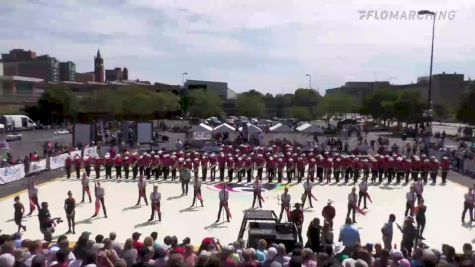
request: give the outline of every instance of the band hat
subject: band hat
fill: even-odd
[[[330,199],[328,199],[327,202],[327,204],[331,204],[335,202],[334,201]]]
[[[336,243],[333,247],[333,252],[335,255],[340,253],[344,251],[345,247],[342,242],[340,242]]]

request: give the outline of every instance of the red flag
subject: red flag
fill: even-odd
[[[360,208],[355,204],[354,203],[353,207],[357,212],[363,215],[366,215],[366,212]]]
[[[202,195],[201,194],[197,194],[197,198],[201,201],[203,201]]]
[[[100,199],[96,199],[95,206],[95,215],[97,215],[100,210],[101,206],[101,204],[99,200]]]
[[[31,197],[30,198],[30,210],[32,211],[36,210],[36,206],[35,203]]]
[[[316,201],[318,201],[318,199],[311,193],[310,192],[311,197]]]

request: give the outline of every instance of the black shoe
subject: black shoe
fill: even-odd
[[[64,234],[68,235],[66,234],[71,234],[71,230],[69,230]]]
[[[94,214],[94,215],[90,217],[93,218],[97,217],[97,214]]]
[[[84,200],[83,200],[79,203],[84,203]]]
[[[26,231],[27,227],[26,229],[26,226],[22,226],[23,231]]]
[[[228,220],[227,218],[227,222],[230,222],[229,218]]]
[[[107,214],[106,216],[105,214],[105,218],[108,218]]]
[[[150,222],[154,220],[152,218],[147,221]]]
[[[73,229],[72,234],[76,234],[74,230]]]
[[[219,219],[214,222],[216,223],[220,222],[219,221]]]

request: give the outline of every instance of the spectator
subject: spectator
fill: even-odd
[[[262,267],[270,267],[273,262],[281,264],[275,260],[277,256],[277,249],[273,247],[270,247],[267,252],[267,254],[266,261],[262,263]],[[282,267],[282,264],[281,265]]]
[[[152,232],[150,236],[152,237],[153,241],[153,246],[155,250],[161,248],[161,245],[159,241],[158,240],[158,233],[156,232]]]
[[[12,255],[8,253],[3,253],[5,254],[0,255],[0,266],[5,267],[13,267],[15,263],[15,257]]]
[[[351,252],[354,248],[355,246],[360,244],[360,237],[358,229],[353,226],[350,218],[346,218],[345,224],[340,230],[339,238],[338,241],[342,242],[348,252]]]
[[[124,246],[121,257],[126,261],[128,267],[129,267],[133,266],[136,262],[137,261],[138,251],[133,246],[134,240],[130,238],[128,239],[127,239],[124,245]]]
[[[31,265],[27,265],[29,266],[34,267],[46,267],[46,257],[43,255],[37,255],[33,257],[31,261]],[[86,264],[86,267],[95,267],[93,266],[87,266]]]
[[[302,265],[306,267],[317,267],[317,262],[314,260],[313,253],[312,249],[308,248],[305,248],[302,253],[302,261],[303,259]]]
[[[404,248],[408,251],[409,254],[411,254],[414,243],[418,236],[418,232],[414,225],[414,220],[412,216],[407,216],[404,223],[402,229],[398,224],[398,227],[400,230],[402,234],[401,249]]]
[[[117,255],[121,255],[122,253],[122,249],[121,245],[117,242],[116,241],[116,234],[115,232],[111,232],[109,235],[109,238],[111,242],[111,246],[114,251],[115,249],[115,251]]]
[[[257,261],[262,264],[262,263],[266,261],[267,251],[266,252],[267,243],[264,239],[260,239],[258,242],[258,247],[256,253],[256,257]]]
[[[139,239],[141,235],[141,233],[135,232],[132,234],[133,244],[133,248],[137,249],[137,251],[144,247],[143,243],[139,241]]]
[[[186,267],[194,267],[197,263],[198,262],[198,258],[193,249],[193,245],[189,244],[188,243],[185,247],[184,262]]]
[[[334,236],[331,226],[329,222],[325,222],[322,230],[321,237],[321,242],[323,245],[330,246],[333,244]]]
[[[244,263],[240,266],[245,267],[255,267],[260,266],[259,262],[260,261],[256,260],[256,251],[252,248],[248,248],[243,251],[243,253]]]
[[[41,255],[43,251],[42,252],[41,242],[40,240],[36,240],[34,241],[28,242],[28,250],[30,254],[30,255],[25,261],[25,265],[28,267],[32,266],[32,262],[36,255]],[[46,259],[45,260],[46,262]]]
[[[320,250],[320,242],[321,230],[320,221],[318,218],[314,218],[311,222],[308,227],[307,234],[307,242],[305,247],[310,248],[314,251],[318,253]]]
[[[384,225],[381,230],[382,232],[382,237],[385,249],[390,250],[391,248],[393,233],[393,223],[395,222],[396,218],[394,214],[390,214],[388,222],[384,224]]]
[[[98,254],[104,247],[103,240],[104,242],[104,236],[100,234],[95,236],[95,242],[92,246],[92,250],[93,248],[94,253]]]

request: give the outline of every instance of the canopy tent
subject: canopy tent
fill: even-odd
[[[214,134],[219,133],[228,133],[235,132],[235,128],[226,123],[224,123],[214,128],[213,131]]]
[[[202,123],[198,124],[200,125],[194,125],[190,130],[190,132],[212,132],[213,130],[214,129],[210,126],[206,124]]]
[[[296,128],[296,130],[302,133],[307,133],[312,134],[316,133],[317,134],[321,134],[324,132],[322,128],[313,124],[307,123],[305,123]]]
[[[257,126],[254,125],[250,123],[248,123],[246,124],[248,133],[251,134],[261,133],[263,132],[262,129]],[[242,131],[243,129],[243,127],[240,127],[239,130]]]
[[[293,131],[289,126],[281,124],[282,123],[278,123],[269,128],[270,132],[278,133],[291,132]]]
[[[198,124],[200,125],[196,125],[191,128],[190,131],[194,140],[211,140],[211,133],[213,130],[213,128],[203,123]]]

